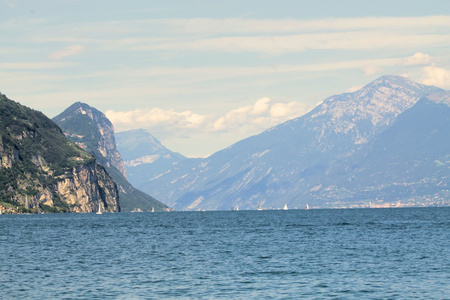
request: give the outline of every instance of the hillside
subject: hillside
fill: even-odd
[[[0,199],[7,211],[14,212],[36,212],[40,211],[53,212],[88,212],[97,211],[99,206],[104,210],[111,211],[119,211],[118,194],[115,183],[103,168],[95,162],[95,158],[68,140],[57,125],[40,112],[30,109],[15,102],[0,93],[0,155],[1,159],[0,174]]]

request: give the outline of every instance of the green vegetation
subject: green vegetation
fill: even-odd
[[[59,177],[70,173],[73,167],[89,164],[95,161],[94,157],[66,138],[59,127],[42,113],[28,108],[8,99],[0,93],[0,154],[3,166],[0,166],[0,197],[4,202],[13,205],[20,205],[15,199],[36,195],[45,188],[50,188],[58,181]],[[54,194],[53,200],[55,204],[55,209],[44,206],[39,209],[50,212],[62,212],[69,211],[68,205]],[[25,212],[33,212],[23,208]]]

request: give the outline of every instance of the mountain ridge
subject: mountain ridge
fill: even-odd
[[[402,77],[389,75],[380,77],[357,91],[329,97],[307,114],[271,128],[259,134],[240,141],[208,157],[194,162],[187,160],[151,178],[145,184],[145,188],[154,190],[154,195],[178,209],[186,210],[207,209],[230,209],[237,204],[242,208],[253,209],[259,204],[274,208],[283,206],[285,201],[290,207],[303,206],[312,200],[315,206],[327,207],[334,206],[309,196],[333,167],[338,161],[351,157],[378,135],[391,126],[399,115],[411,108],[422,98],[433,93],[443,93],[442,89],[423,85]]]

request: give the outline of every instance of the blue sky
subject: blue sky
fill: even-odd
[[[188,156],[205,156],[284,121],[302,115],[328,96],[353,91],[384,74],[402,75],[419,82],[450,90],[450,1],[169,1],[0,0],[0,92],[17,101],[53,117],[76,101],[85,102],[106,113],[118,131],[137,128],[146,128],[170,149]]]

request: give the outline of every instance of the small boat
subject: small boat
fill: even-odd
[[[95,213],[98,215],[102,214],[101,208],[99,204],[98,211]]]
[[[285,207],[284,205],[283,210],[288,210],[287,204],[285,204]]]
[[[262,204],[258,204],[258,206],[257,210],[263,210],[262,206],[260,205]]]
[[[305,209],[305,210],[309,210],[309,207],[307,203]]]
[[[233,207],[232,211],[239,211],[239,206],[237,205]]]

